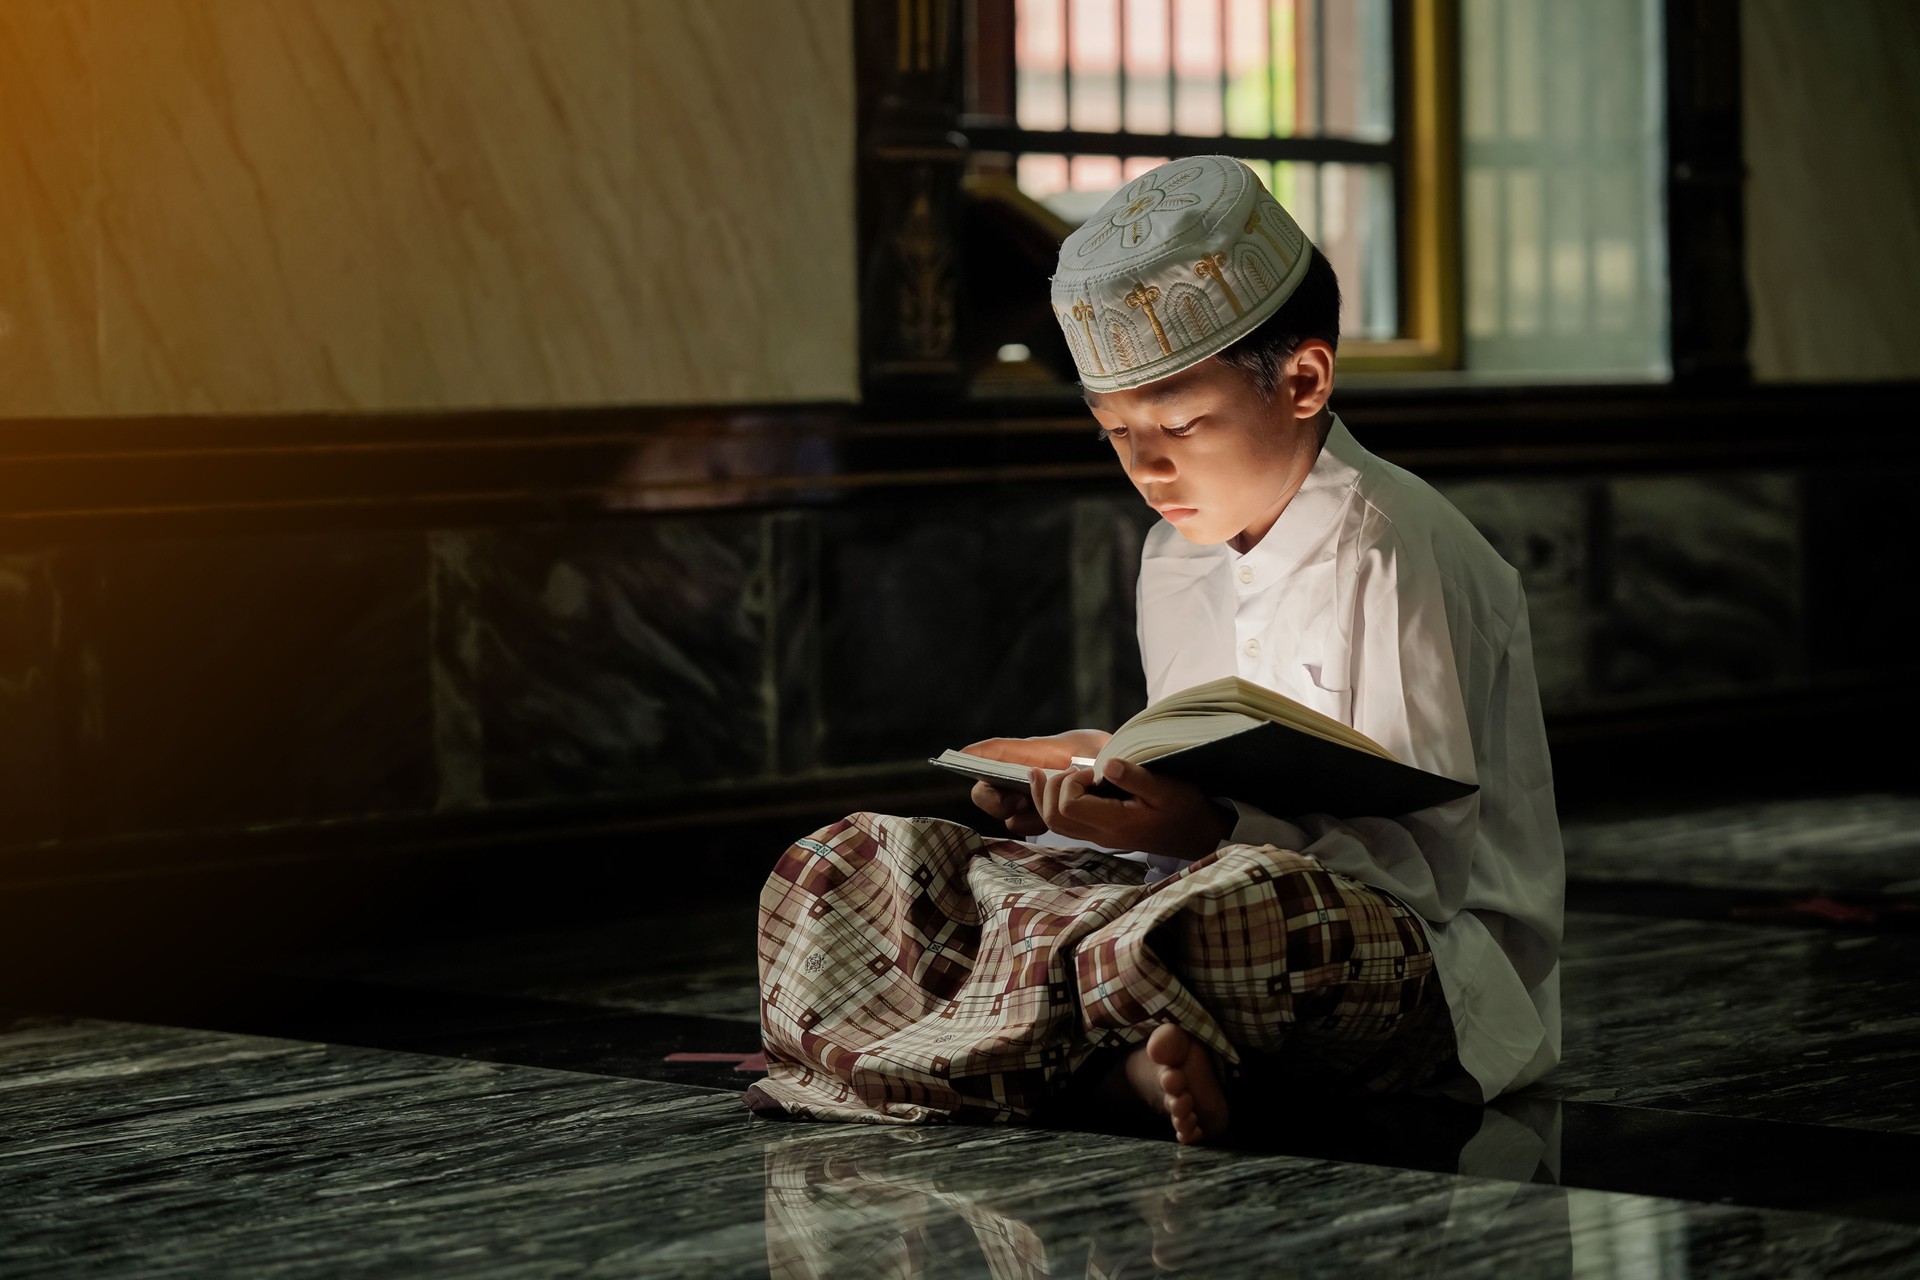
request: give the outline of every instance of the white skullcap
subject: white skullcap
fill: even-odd
[[[1086,388],[1101,392],[1133,389],[1191,366],[1225,349],[1275,312],[1304,278],[1311,256],[1307,238],[1246,164],[1228,156],[1202,155],[1165,163],[1128,182],[1063,243],[1051,288],[1052,303]]]

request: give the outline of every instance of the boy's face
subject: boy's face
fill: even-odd
[[[1134,390],[1086,394],[1085,399],[1134,486],[1189,542],[1206,545],[1230,541],[1243,553],[1265,535],[1310,470],[1319,446],[1317,415],[1331,389],[1332,351],[1323,343],[1310,339],[1300,348],[1271,400],[1264,400],[1248,375],[1213,358]]]

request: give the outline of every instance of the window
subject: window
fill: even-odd
[[[1465,50],[1463,114],[1465,354],[1468,366],[1482,372],[1664,378],[1669,372],[1662,174],[1665,168],[1663,10],[1657,0],[1585,0],[1572,6],[1539,0],[1464,0],[1462,19]]]
[[[1452,367],[1458,355],[1452,96],[1455,10],[1439,0],[973,0],[967,132],[975,173],[1007,175],[1069,227],[1079,224],[1120,183],[1172,157],[1203,152],[1231,153],[1250,164],[1335,265],[1344,293],[1342,364],[1347,369]]]

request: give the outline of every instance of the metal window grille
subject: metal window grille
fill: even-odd
[[[973,149],[1008,156],[1021,188],[1074,225],[1083,220],[1121,183],[1171,157],[1220,151],[1246,160],[1334,264],[1346,297],[1343,331],[1360,338],[1393,338],[1404,310],[1400,202],[1405,193],[1404,58],[1407,0],[975,0],[1012,8],[1011,21],[976,28],[1011,36],[1012,50],[980,50],[1011,73],[1002,93],[975,97],[979,111],[964,122]]]

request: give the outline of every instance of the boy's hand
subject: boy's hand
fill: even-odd
[[[1107,778],[1131,794],[1128,799],[1113,799],[1087,794],[1096,781],[1091,769],[1072,769],[1056,775],[1030,770],[1033,805],[1047,828],[1069,839],[1086,840],[1108,846],[1191,859],[1211,853],[1232,830],[1223,810],[1194,784],[1160,776],[1132,763],[1116,760],[1107,762]]]
[[[1052,770],[1070,769],[1073,755],[1094,757],[1110,736],[1103,731],[1082,729],[1055,735],[1026,738],[995,738],[973,743],[962,749],[967,753]],[[983,811],[1005,823],[1010,835],[1035,837],[1049,829],[1034,808],[1031,796],[982,781],[974,783],[970,799]]]

